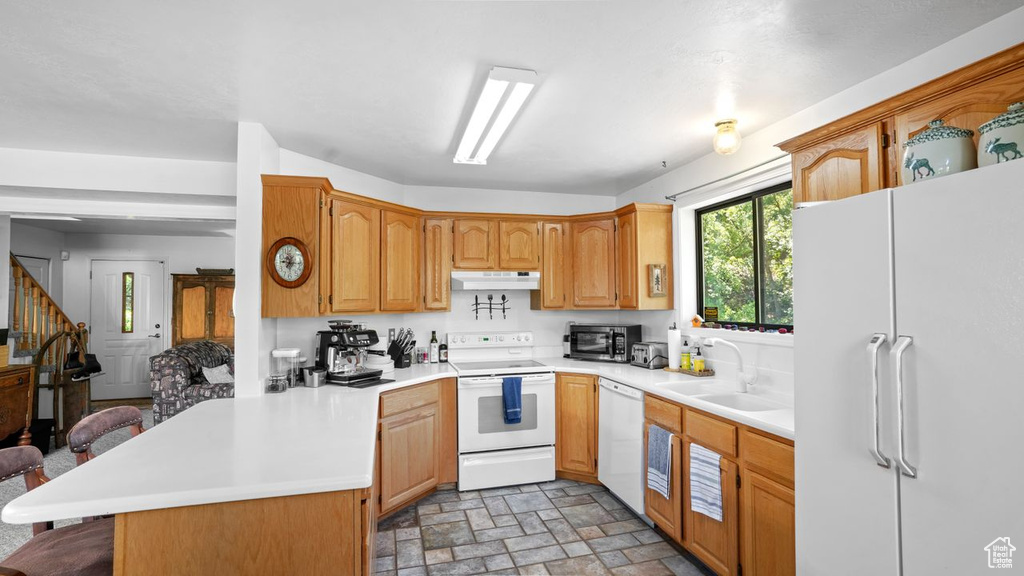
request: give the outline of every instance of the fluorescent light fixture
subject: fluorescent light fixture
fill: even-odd
[[[531,70],[493,67],[488,75],[488,79],[473,111],[455,155],[453,163],[485,165],[488,158],[522,107],[537,83],[537,73]]]
[[[80,219],[75,217],[54,215],[42,214],[11,214],[11,219],[34,220],[67,221],[81,221]]]

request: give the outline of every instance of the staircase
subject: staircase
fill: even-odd
[[[85,346],[87,337],[86,325],[82,323],[73,323],[48,294],[20,263],[12,253],[10,257],[13,287],[10,330],[9,338],[15,340],[11,347],[13,358],[32,357],[40,373],[54,372],[62,356],[58,353],[61,346],[60,338],[53,338],[62,334],[74,335]],[[40,354],[39,360],[34,358]]]

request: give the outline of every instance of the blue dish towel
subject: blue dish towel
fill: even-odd
[[[651,424],[648,431],[647,462],[647,484],[649,488],[660,494],[666,499],[670,499],[671,455],[671,442],[672,434],[659,426]]]
[[[701,513],[717,521],[722,521],[722,491],[720,467],[721,456],[713,451],[696,444],[690,443],[690,480],[691,510]]]
[[[522,415],[522,378],[518,377],[504,377],[502,383],[503,406],[504,412],[504,422],[507,424],[520,424]]]

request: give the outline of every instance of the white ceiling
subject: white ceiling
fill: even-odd
[[[708,153],[715,118],[737,115],[742,131],[749,134],[1024,4],[1024,0],[737,0],[475,1],[174,1],[32,2],[0,0],[0,146],[213,160],[234,160],[237,120],[262,122],[283,147],[405,184],[615,194],[659,175],[663,159],[672,167]],[[542,83],[485,167],[451,164],[458,137],[490,67],[494,65],[535,69]]]

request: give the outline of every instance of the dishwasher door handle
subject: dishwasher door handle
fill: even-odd
[[[643,391],[611,381],[603,379],[599,380],[600,387],[611,392],[617,393],[624,396],[636,399],[643,399]]]

